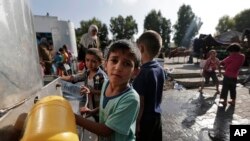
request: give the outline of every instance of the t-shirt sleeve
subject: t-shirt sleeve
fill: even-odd
[[[83,81],[87,78],[85,78],[85,74],[83,73],[78,73],[80,74],[72,75],[73,77],[72,78],[72,82],[75,83],[82,81]]]
[[[133,87],[140,96],[144,96],[145,92],[146,88],[145,90],[146,82],[149,81],[147,77],[148,77],[145,72],[140,72],[140,73],[135,79],[133,83]]]
[[[131,94],[127,96],[118,103],[115,112],[110,115],[105,123],[108,127],[119,133],[124,135],[128,135],[130,130],[131,126],[136,126],[131,124],[135,123],[135,121],[137,117],[139,109],[139,98],[138,96],[136,97],[137,94]]]

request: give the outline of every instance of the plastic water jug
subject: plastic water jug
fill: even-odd
[[[77,130],[75,122],[75,119],[71,106],[67,100],[60,96],[47,96],[37,102],[32,108],[26,120],[26,123],[23,137],[20,141],[79,141]]]

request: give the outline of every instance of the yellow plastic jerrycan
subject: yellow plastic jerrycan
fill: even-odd
[[[23,137],[20,141],[79,141],[77,130],[75,122],[75,119],[70,103],[62,97],[60,96],[47,96],[42,99],[35,104],[28,115],[26,123],[25,129]]]

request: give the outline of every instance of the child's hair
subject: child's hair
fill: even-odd
[[[141,58],[141,54],[139,50],[135,44],[136,43],[133,43],[127,40],[119,40],[111,44],[107,55],[106,60],[108,60],[110,55],[110,53],[117,51],[121,51],[123,52],[128,51],[130,53],[130,57],[132,57],[134,61],[135,65],[135,69],[136,68],[140,66]]]
[[[59,52],[63,52],[64,51],[63,48],[59,48]]]
[[[65,44],[61,47],[67,51],[67,45]]]
[[[233,43],[229,45],[226,50],[229,52],[240,52],[241,48],[240,44],[236,43]]]
[[[101,62],[103,61],[103,54],[100,49],[96,48],[89,48],[86,53],[86,55],[89,54],[90,55],[94,55],[97,59],[100,63]]]
[[[213,53],[217,54],[216,50],[213,49],[209,51],[209,55],[210,57],[211,53]]]
[[[159,35],[156,31],[150,30],[148,30],[142,34],[137,40],[137,44],[142,43],[144,44],[150,56],[154,58],[155,57],[158,55],[160,50],[162,46],[162,39],[160,35],[160,33]]]

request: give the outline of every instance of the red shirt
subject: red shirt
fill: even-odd
[[[243,54],[239,53],[233,53],[230,55],[221,62],[222,66],[223,64],[225,68],[225,72],[224,75],[231,78],[237,78],[237,75],[238,77],[240,67],[243,65],[245,58],[245,56]]]

